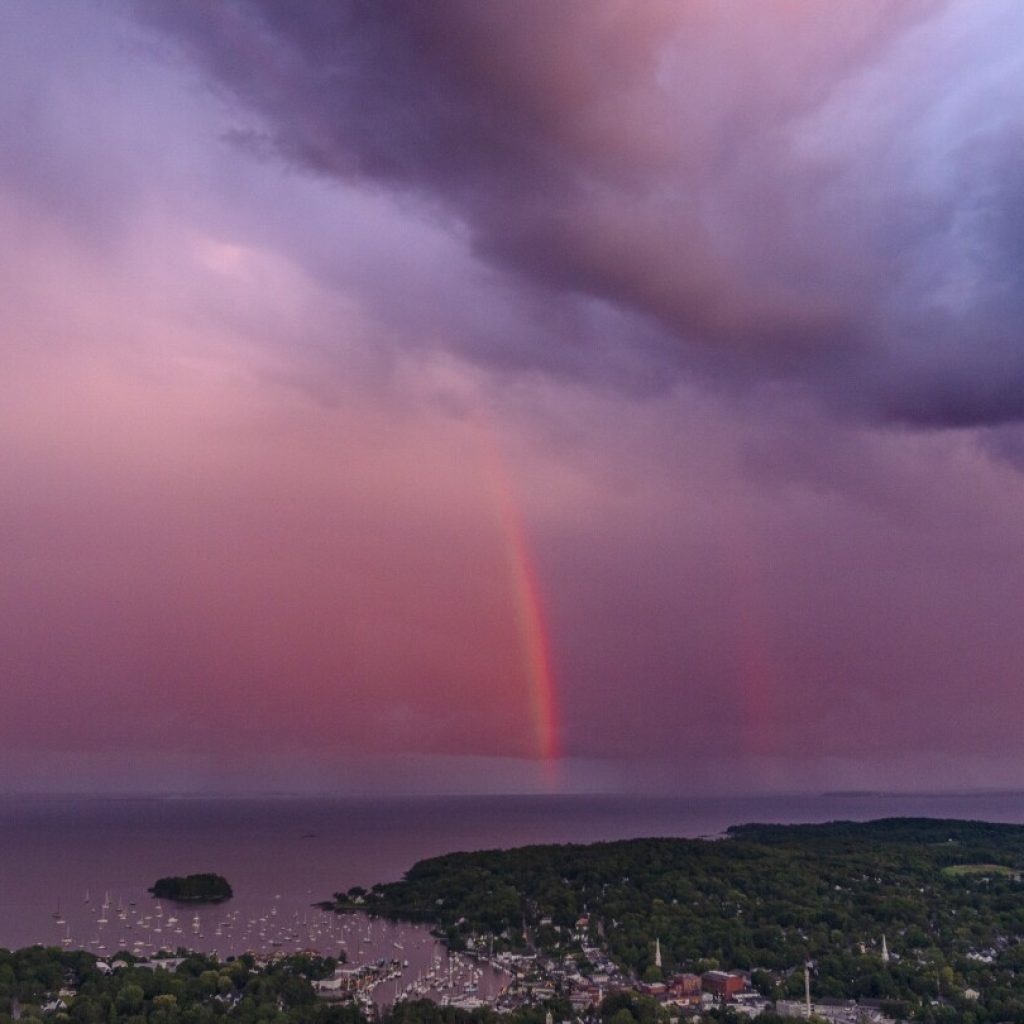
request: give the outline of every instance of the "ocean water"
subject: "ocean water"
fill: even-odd
[[[353,963],[392,956],[409,961],[413,973],[441,954],[425,931],[321,913],[313,904],[351,886],[396,879],[418,859],[446,852],[552,842],[579,842],[653,836],[715,836],[732,824],[751,822],[812,822],[910,815],[1024,823],[1024,793],[947,796],[889,796],[869,794],[733,799],[654,799],[611,797],[487,797],[398,800],[0,797],[0,946],[11,948],[42,942],[109,952],[138,943],[139,952],[182,945],[227,955],[245,950],[316,948],[333,956],[343,947]],[[216,907],[159,907],[145,891],[158,877],[211,870],[226,875],[235,890],[235,899]]]

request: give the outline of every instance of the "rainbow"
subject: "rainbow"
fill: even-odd
[[[529,687],[532,721],[536,745],[536,755],[543,764],[547,782],[553,785],[557,780],[561,749],[558,706],[551,649],[538,577],[522,521],[512,497],[499,453],[487,430],[481,427],[479,432],[481,448],[485,455],[486,474],[503,538],[508,575],[523,659],[524,671]]]

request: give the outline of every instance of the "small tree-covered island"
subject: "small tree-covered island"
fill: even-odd
[[[205,903],[216,903],[225,901],[233,896],[233,890],[225,877],[214,873],[200,873],[183,876],[170,876],[159,879],[148,891],[155,897],[180,902]]]

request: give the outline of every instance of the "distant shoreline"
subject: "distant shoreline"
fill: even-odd
[[[944,791],[883,790],[865,789],[718,794],[683,794],[617,791],[602,792],[530,793],[390,794],[384,795],[311,793],[276,791],[242,793],[189,791],[185,792],[118,792],[32,791],[22,790],[0,791],[0,800],[66,800],[187,802],[192,801],[236,801],[327,802],[343,804],[415,804],[437,802],[479,801],[544,803],[629,800],[651,804],[752,802],[788,800],[865,799],[951,799],[1024,797],[1024,788],[982,788],[980,789]]]

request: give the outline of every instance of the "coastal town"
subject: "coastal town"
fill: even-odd
[[[894,1019],[885,1013],[883,999],[839,999],[812,995],[810,965],[802,965],[806,992],[803,1000],[768,1000],[754,985],[752,970],[708,970],[699,974],[685,972],[670,974],[662,981],[643,981],[616,965],[599,946],[582,945],[582,955],[554,958],[535,951],[488,953],[494,937],[470,938],[466,952],[448,954],[444,963],[438,958],[433,969],[404,988],[395,987],[395,1000],[428,998],[467,1011],[486,1006],[505,1015],[525,1008],[558,1005],[571,1008],[572,1017],[557,1024],[593,1019],[606,998],[623,993],[645,997],[664,1008],[668,1021],[696,1020],[713,1011],[728,1010],[742,1018],[754,1018],[769,1012],[785,1018],[822,1018],[834,1024],[893,1024]],[[358,1001],[371,1015],[382,1001],[374,995],[401,976],[399,961],[385,961],[361,966],[339,965],[332,976],[315,984],[321,998]],[[481,970],[486,966],[505,978],[497,994],[489,998],[477,991]],[[589,921],[584,917],[577,922],[575,938],[585,940]],[[661,968],[660,942],[655,938],[654,966]],[[548,1024],[556,1024],[556,1017],[548,1011]]]
[[[583,947],[586,969],[573,956],[558,960],[534,952],[489,954],[482,949],[451,953],[415,981],[401,986],[403,961],[395,959],[356,965],[322,959],[317,952],[248,954],[239,960],[253,976],[305,957],[309,963],[333,964],[333,971],[312,982],[319,1000],[329,1004],[348,1003],[358,1006],[363,1016],[372,1021],[399,1003],[424,999],[467,1012],[486,1007],[504,1016],[537,1007],[545,1011],[545,1024],[581,1024],[599,1019],[606,1000],[624,996],[644,998],[661,1009],[660,1018],[669,1023],[732,1015],[739,1019],[751,1019],[770,1012],[781,1018],[813,1018],[835,1024],[896,1024],[884,1011],[882,1000],[849,1000],[812,996],[807,966],[803,968],[807,983],[805,999],[770,1001],[755,989],[750,971],[738,970],[670,974],[661,982],[643,982],[618,968],[598,947]],[[175,973],[190,963],[190,954],[182,948],[175,955],[165,952],[139,959],[127,954],[94,961],[96,971],[107,976],[130,970]],[[47,992],[31,1016],[66,1019],[79,993],[69,971],[55,990]],[[479,992],[479,981],[485,969],[500,975],[504,982],[492,996]],[[222,992],[214,996],[227,1011],[243,998],[238,992]],[[13,998],[9,1010],[12,1021],[26,1017],[19,1001]],[[556,1016],[555,1007],[569,1014]]]

